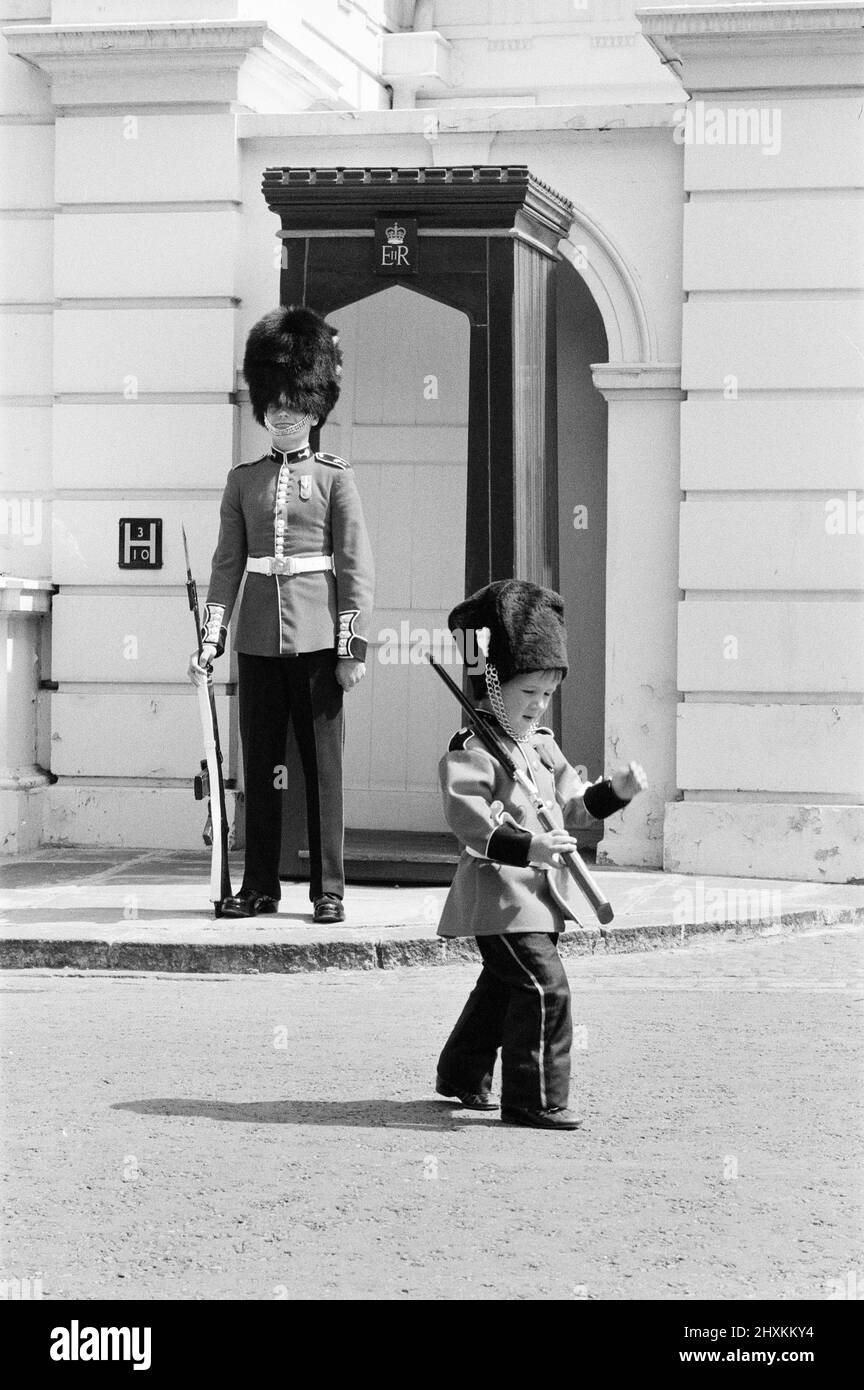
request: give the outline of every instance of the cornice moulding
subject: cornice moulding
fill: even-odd
[[[232,103],[240,100],[254,110],[258,104],[289,111],[307,99],[340,104],[340,81],[297,47],[268,28],[267,21],[228,21],[74,26],[14,25],[3,28],[10,52],[50,75],[55,105],[69,108],[118,102],[155,104],[183,101]]]
[[[744,4],[690,7],[682,6],[640,8],[635,12],[645,37],[663,62],[671,67],[688,92],[786,89],[803,91],[858,86],[864,79],[864,5],[811,4],[767,5]]]
[[[607,400],[622,398],[633,399],[643,396],[677,399],[683,399],[684,394],[681,388],[681,363],[659,363],[650,361],[641,363],[625,362],[591,363],[592,378],[595,386]]]
[[[12,51],[25,58],[77,55],[110,51],[132,52],[173,51],[180,49],[197,49],[246,50],[263,44],[268,28],[267,21],[187,21],[132,24],[56,26],[52,25],[12,25],[2,28]]]
[[[864,24],[864,5],[823,4],[817,3],[805,4],[765,5],[752,3],[709,6],[675,6],[641,7],[635,12],[645,34],[684,35],[695,38],[731,35],[812,34],[816,32],[859,32]]]
[[[263,191],[268,207],[281,218],[283,232],[317,226],[338,229],[366,227],[382,206],[393,212],[419,216],[427,231],[431,228],[506,228],[557,258],[557,246],[572,224],[574,208],[570,200],[530,173],[526,165],[510,165],[314,167],[282,166],[264,170]]]

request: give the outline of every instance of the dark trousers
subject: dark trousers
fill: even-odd
[[[252,890],[280,899],[279,869],[283,805],[287,814],[298,814],[299,788],[285,785],[286,740],[290,721],[293,725],[304,774],[310,868],[310,899],[329,892],[341,898],[344,894],[342,757],[344,739],[343,692],[335,677],[336,653],[330,649],[286,657],[269,657],[238,653],[239,715],[245,784],[246,836],[245,868],[241,891]]]
[[[490,1089],[497,1052],[501,1048],[501,1106],[532,1110],[568,1106],[572,1031],[569,983],[557,949],[557,934],[515,933],[475,937],[484,965],[480,977],[439,1057],[438,1072],[454,1089],[481,1092]]]

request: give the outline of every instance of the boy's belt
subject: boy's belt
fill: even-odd
[[[321,555],[249,557],[246,564],[247,572],[259,573],[271,576],[275,574],[292,576],[301,573],[320,571],[335,571],[334,559],[332,555]]]

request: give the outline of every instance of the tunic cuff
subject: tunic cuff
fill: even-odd
[[[221,656],[224,651],[227,638],[227,629],[224,623],[225,604],[205,604],[201,630],[201,644],[209,643],[216,647],[216,657]]]
[[[587,788],[583,796],[583,800],[586,810],[597,819],[605,819],[629,804],[629,800],[619,798],[614,791],[609,779],[606,779]]]
[[[525,868],[529,866],[529,856],[532,837],[531,832],[505,823],[494,830],[486,846],[485,858],[512,866]]]
[[[356,633],[354,629],[355,624],[360,615],[358,610],[346,610],[339,613],[339,626],[337,640],[337,658],[342,659],[352,659],[360,661],[365,661],[367,649],[367,639]]]

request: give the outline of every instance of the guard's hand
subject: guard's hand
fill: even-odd
[[[335,673],[337,681],[343,690],[347,692],[363,678],[366,672],[365,662],[351,658],[341,658],[337,660]]]
[[[648,779],[641,765],[635,762],[630,762],[628,766],[620,768],[610,778],[612,788],[616,795],[623,800],[630,800],[638,794],[648,788]]]
[[[572,852],[577,850],[577,842],[566,829],[560,827],[532,837],[529,853],[529,862],[557,866],[560,862],[560,855]]]
[[[196,650],[191,654],[187,673],[193,684],[198,685],[205,684],[213,680],[212,663],[216,656],[216,648],[214,644],[205,643],[202,648],[199,661],[199,655]]]

